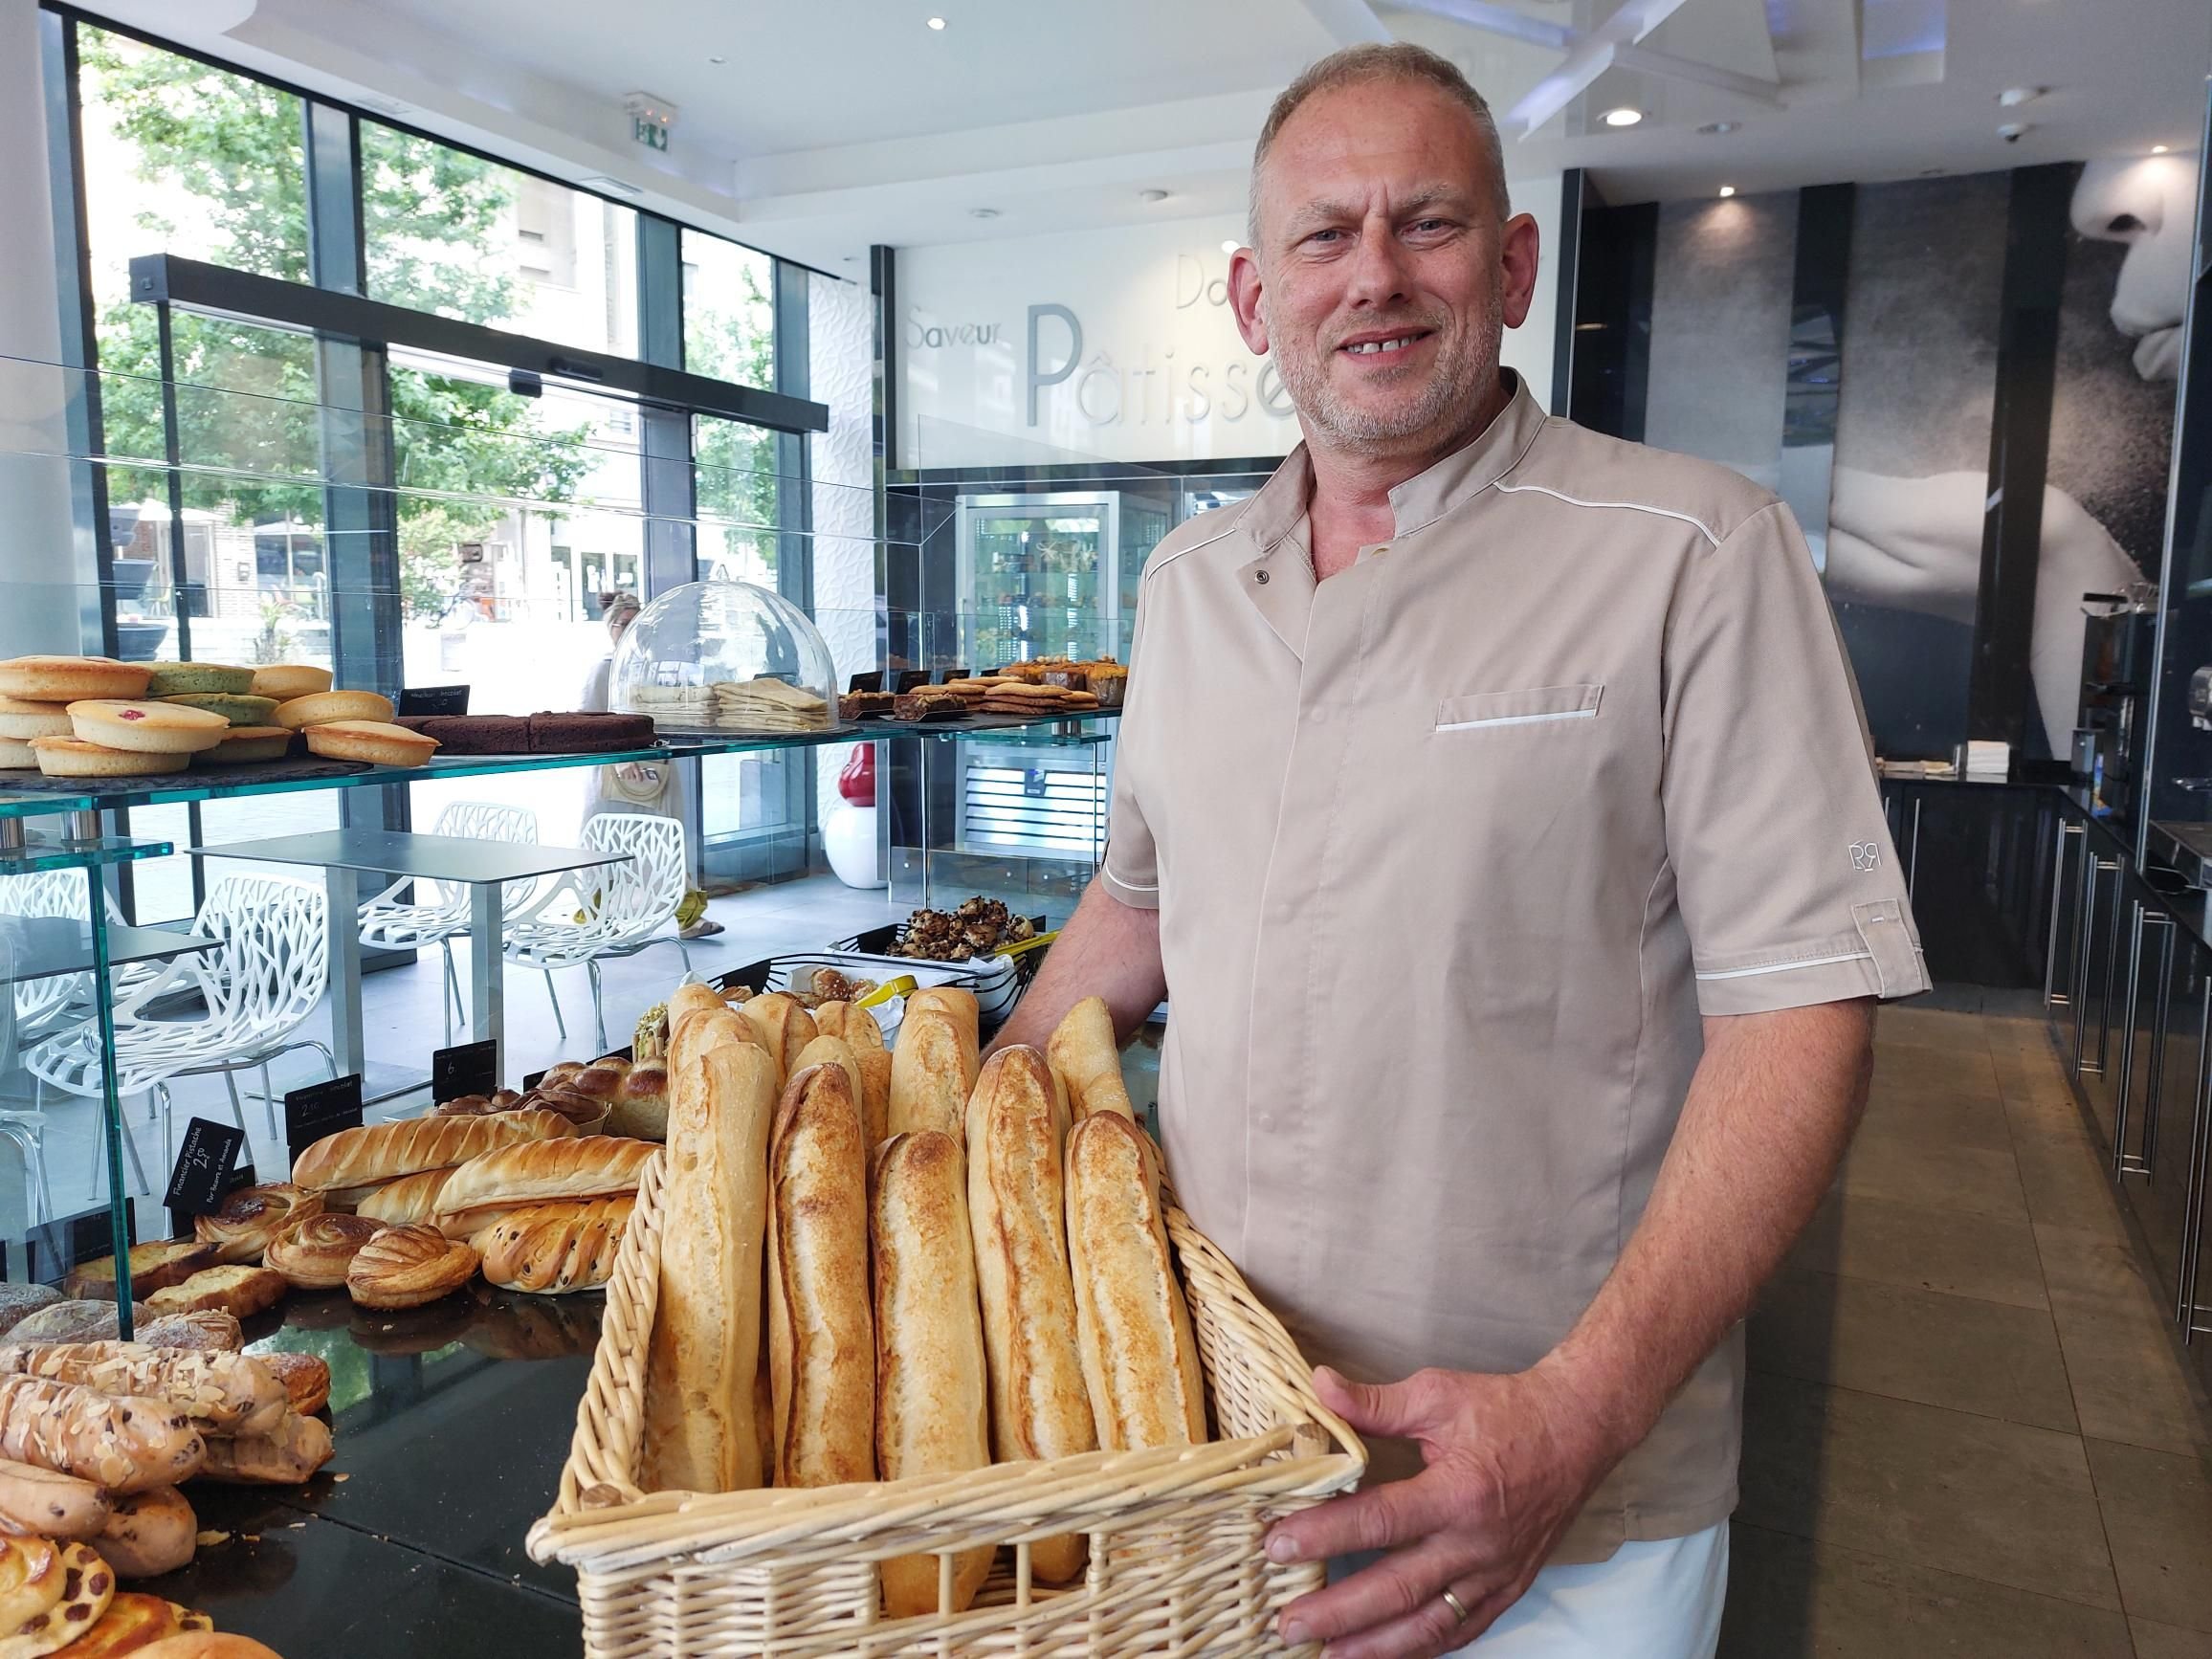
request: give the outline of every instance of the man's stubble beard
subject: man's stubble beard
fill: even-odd
[[[1271,326],[1271,348],[1278,373],[1310,436],[1324,439],[1329,447],[1351,453],[1386,453],[1427,433],[1448,438],[1474,418],[1497,374],[1503,328],[1502,295],[1493,290],[1479,329],[1456,329],[1424,317],[1389,319],[1375,326],[1433,327],[1442,344],[1434,370],[1412,402],[1382,409],[1361,407],[1339,397],[1329,373],[1334,351],[1314,351],[1309,341],[1279,338]]]

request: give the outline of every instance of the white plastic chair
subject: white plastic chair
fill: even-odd
[[[169,1081],[179,1076],[215,1073],[223,1074],[235,1122],[246,1128],[233,1073],[258,1067],[272,1135],[278,1134],[268,1064],[278,1055],[303,1048],[319,1051],[335,1077],[336,1064],[324,1043],[292,1036],[321,1002],[328,980],[325,897],[321,887],[284,877],[228,876],[211,888],[195,919],[194,932],[222,941],[212,950],[172,960],[159,974],[119,996],[113,1011],[118,1097],[150,1092],[162,1119],[165,1162],[170,1139]],[[99,1024],[96,1016],[32,1048],[23,1058],[33,1075],[70,1094],[97,1099],[102,1095]],[[174,993],[196,991],[206,1006],[205,1016],[157,1020],[144,1011],[150,1004]],[[148,1190],[134,1140],[124,1138],[142,1192]]]
[[[469,885],[403,877],[360,906],[360,938],[365,948],[419,949],[434,944],[441,949],[445,962],[440,1002],[447,1046],[452,1045],[456,1013],[463,1028],[467,1023],[466,1005],[458,982],[451,940],[471,930],[471,895]],[[535,846],[539,837],[536,812],[526,807],[485,802],[459,802],[449,805],[437,818],[434,834]],[[510,923],[527,913],[537,901],[541,882],[520,881],[504,884],[502,895],[503,920]],[[416,901],[407,902],[398,896],[412,883]],[[556,1019],[565,1036],[556,998]]]
[[[683,826],[674,818],[646,814],[599,813],[586,820],[581,840],[586,848],[630,855],[627,861],[570,873],[530,918],[509,924],[504,951],[507,962],[547,972],[550,991],[552,969],[584,964],[588,970],[599,1045],[607,1048],[599,962],[632,955],[658,943],[675,943],[689,972],[689,953],[676,934],[655,937],[662,924],[671,922],[688,886],[688,858]]]

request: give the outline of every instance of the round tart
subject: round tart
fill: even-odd
[[[251,668],[207,663],[162,663],[152,665],[144,696],[164,697],[191,694],[246,695],[252,691],[255,672]]]
[[[37,766],[44,775],[58,777],[105,778],[149,776],[184,771],[192,758],[187,753],[162,754],[123,751],[73,738],[51,737],[33,740],[30,746],[35,754]]]
[[[0,738],[25,743],[39,736],[71,736],[74,731],[64,704],[30,701],[0,696]]]
[[[275,1236],[293,1221],[322,1212],[322,1196],[285,1183],[255,1184],[230,1192],[217,1212],[195,1218],[194,1228],[198,1241],[217,1245],[221,1263],[258,1263]]]
[[[254,670],[251,689],[252,695],[272,697],[281,701],[331,690],[334,676],[329,669],[305,665],[265,665]]]
[[[404,1309],[421,1306],[453,1293],[476,1274],[480,1257],[472,1245],[450,1240],[433,1226],[405,1226],[386,1228],[360,1249],[348,1268],[345,1282],[349,1295],[361,1306],[377,1309]]]
[[[405,767],[421,766],[427,763],[439,746],[438,741],[386,722],[366,719],[343,719],[306,727],[304,733],[309,751],[323,758]]]
[[[265,1264],[281,1273],[295,1288],[321,1290],[334,1289],[346,1284],[347,1270],[356,1253],[386,1228],[386,1224],[366,1217],[326,1212],[294,1219],[271,1240],[264,1253]]]
[[[0,662],[0,696],[42,703],[61,703],[87,697],[135,697],[144,696],[151,670],[143,665],[131,665],[105,658],[59,656],[25,656]]]
[[[296,734],[280,726],[232,726],[216,745],[200,753],[198,759],[202,764],[240,764],[281,761],[288,753]]]
[[[326,691],[302,696],[280,702],[271,717],[275,724],[296,730],[334,721],[390,721],[395,710],[390,700],[375,693],[353,691]]]
[[[187,755],[215,746],[230,729],[230,722],[219,715],[157,701],[94,700],[71,702],[68,709],[77,739],[109,748],[160,755]]]
[[[195,708],[220,715],[234,727],[267,725],[277,705],[277,699],[264,697],[213,693],[195,693],[167,697],[162,700],[180,706]]]
[[[37,765],[36,752],[32,747],[29,741],[16,741],[0,739],[0,769],[35,769]]]

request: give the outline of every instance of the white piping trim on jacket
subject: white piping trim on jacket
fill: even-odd
[[[1641,512],[1676,520],[1692,525],[1716,548],[1721,539],[1702,521],[1690,515],[1640,502],[1586,499],[1573,497],[1560,491],[1537,484],[1509,484],[1499,480],[1493,487],[1506,494],[1528,492],[1540,493],[1573,505],[1590,508],[1612,508]]]
[[[1806,959],[1728,970],[1698,972],[1694,976],[1697,981],[1717,981],[1861,961],[1873,961],[1872,952],[1864,951],[1811,959]]]
[[[1598,713],[1596,708],[1580,709],[1487,718],[1436,724],[1434,731],[1444,732],[1582,719],[1595,719]]]
[[[1127,880],[1114,871],[1109,863],[1101,865],[1101,874],[1115,884],[1134,892],[1157,892],[1161,889],[1158,883],[1145,884]]]
[[[1181,549],[1164,559],[1147,564],[1140,578],[1140,587],[1161,570],[1189,553],[1197,551],[1227,538],[1238,529],[1255,496],[1230,509],[1221,510],[1229,515],[1229,521],[1219,533]]]

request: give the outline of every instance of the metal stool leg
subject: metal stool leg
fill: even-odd
[[[269,1061],[265,1058],[259,1068],[263,1086],[262,1093],[272,1139],[281,1140],[281,1133],[277,1121]]]
[[[548,994],[560,1037],[564,1044],[566,1035],[564,1022],[552,973],[549,968],[543,971],[548,989]]]
[[[234,1121],[243,1134],[246,1130],[240,1099],[234,1079],[234,1073],[227,1069],[222,1073],[226,1086]],[[165,1154],[167,1146],[166,1129],[165,1130]]]
[[[603,996],[601,975],[597,959],[593,958],[586,961],[587,973],[592,995],[596,1032],[600,1051],[604,1052],[608,1047],[604,1021]]]

